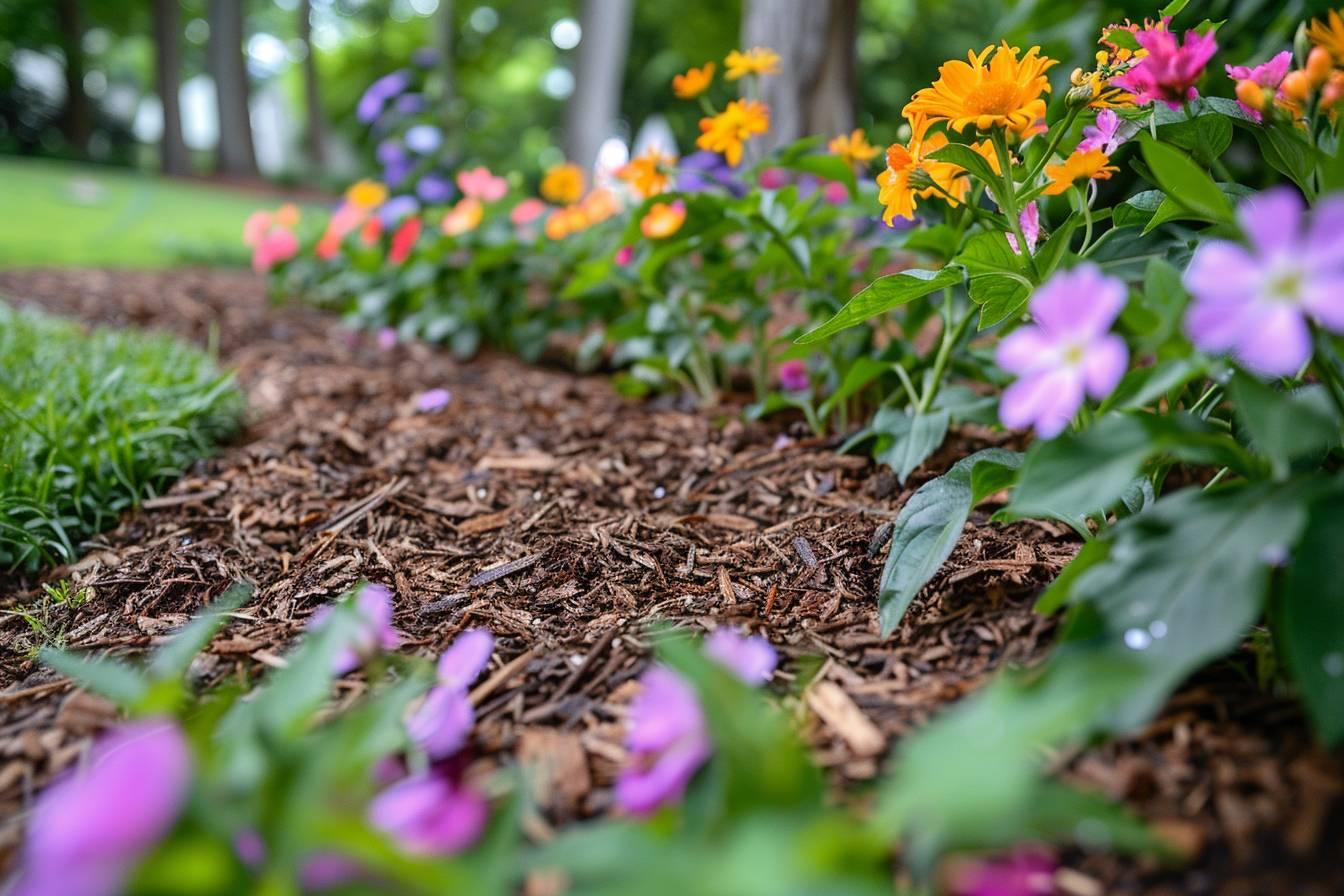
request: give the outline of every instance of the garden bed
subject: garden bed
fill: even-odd
[[[32,271],[0,274],[0,294],[94,322],[163,328],[204,344],[213,338],[249,396],[250,426],[235,444],[94,542],[83,561],[51,573],[90,595],[77,609],[55,609],[53,634],[75,649],[143,650],[241,577],[257,583],[257,595],[193,668],[203,678],[219,679],[273,664],[315,608],[363,578],[391,586],[406,649],[436,654],[464,627],[487,626],[500,641],[496,662],[477,690],[479,751],[546,759],[553,773],[543,793],[546,826],[605,812],[620,758],[623,710],[646,660],[645,623],[659,618],[695,627],[708,620],[761,630],[781,649],[784,681],[821,668],[798,702],[811,708],[810,739],[837,786],[857,791],[874,776],[889,745],[1008,663],[1032,663],[1049,647],[1054,621],[1031,611],[1033,599],[1078,549],[1076,537],[1052,524],[992,525],[977,511],[950,559],[891,639],[879,638],[875,594],[885,551],[877,534],[918,484],[974,450],[1009,439],[996,431],[964,426],[902,489],[887,470],[791,427],[784,445],[779,422],[743,424],[736,406],[701,413],[666,399],[641,403],[619,397],[605,380],[488,355],[466,365],[421,344],[382,350],[315,312],[267,306],[259,277],[216,272],[130,273]],[[1331,893],[1344,886],[1336,855],[1344,830],[1344,780],[1338,763],[1315,747],[1297,703],[1258,689],[1249,652],[1189,682],[1150,727],[1131,739],[1056,759],[1074,780],[1095,785],[1124,801],[1193,857],[1176,871],[1100,855],[1070,855],[1058,882],[1070,892]],[[70,691],[29,658],[31,633],[12,615],[0,625],[0,808],[9,819],[4,848],[17,845],[19,812],[51,774],[72,763],[108,714],[98,702]],[[5,607],[39,600],[35,582],[10,578],[0,595]],[[419,413],[416,396],[441,387],[453,395],[442,411]]]

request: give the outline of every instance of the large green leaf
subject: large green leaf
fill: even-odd
[[[1231,203],[1217,185],[1200,167],[1181,151],[1144,135],[1140,140],[1143,156],[1153,177],[1168,197],[1192,213],[1217,223],[1230,222],[1233,216]]]
[[[149,691],[149,684],[141,672],[118,660],[77,654],[51,648],[45,648],[38,654],[42,662],[57,672],[73,680],[81,687],[110,699],[124,709],[128,709],[138,704]]]
[[[1298,134],[1297,129],[1285,124],[1280,124],[1267,127],[1256,127],[1251,130],[1267,163],[1291,179],[1309,196],[1314,195],[1311,182],[1311,176],[1319,157],[1318,151]]]
[[[996,187],[1001,179],[994,171],[987,159],[966,145],[952,143],[930,154],[930,158],[940,161],[952,163],[962,168],[992,188]]]
[[[1252,449],[1268,458],[1277,478],[1287,478],[1293,460],[1323,453],[1325,449],[1340,444],[1340,422],[1325,387],[1318,384],[1304,387],[1294,392],[1282,392],[1245,373],[1238,373],[1229,385],[1229,393],[1236,407],[1237,416],[1250,436]]]
[[[902,486],[910,474],[922,464],[943,443],[950,421],[950,414],[944,410],[936,410],[923,414],[883,407],[874,417],[871,427],[876,435],[890,437],[890,445],[875,455],[876,460],[891,467]]]
[[[1027,302],[1031,289],[1031,282],[1022,272],[1023,261],[1012,249],[1003,233],[986,231],[977,234],[969,240],[956,261],[965,267],[969,281],[968,290],[971,300],[982,306],[979,327],[983,329],[1003,321],[1018,312]]]
[[[148,665],[149,676],[154,679],[179,678],[185,674],[191,662],[227,621],[230,614],[249,600],[255,587],[245,582],[235,582],[208,608],[171,637],[168,641],[156,650]]]
[[[879,278],[854,296],[828,321],[797,339],[799,345],[817,342],[835,333],[856,325],[872,317],[941,289],[958,285],[964,280],[964,271],[960,266],[950,265],[938,271],[909,270]]]
[[[1007,484],[1002,478],[978,473],[977,467],[1015,470],[1021,462],[1021,454],[990,447],[960,460],[946,474],[922,485],[903,506],[894,524],[889,552],[880,581],[879,606],[881,629],[884,637],[896,628],[913,598],[936,573],[953,550],[974,505]]]

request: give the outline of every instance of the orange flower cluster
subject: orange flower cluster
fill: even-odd
[[[552,240],[561,240],[573,234],[581,232],[611,217],[620,211],[621,207],[618,197],[609,189],[600,187],[592,190],[579,201],[556,209],[548,216],[543,229],[545,236]]]

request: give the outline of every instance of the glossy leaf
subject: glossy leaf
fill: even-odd
[[[960,266],[952,265],[937,271],[909,270],[879,278],[854,296],[828,321],[797,339],[797,344],[808,344],[820,341],[835,333],[856,325],[870,318],[944,288],[958,285],[964,280],[964,271]]]

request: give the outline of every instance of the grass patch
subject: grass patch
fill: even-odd
[[[237,428],[243,406],[241,393],[204,352],[170,337],[134,331],[84,330],[79,325],[40,313],[15,310],[0,301],[0,569],[34,569],[44,564],[73,560],[83,539],[112,525],[122,511],[155,494]]]

